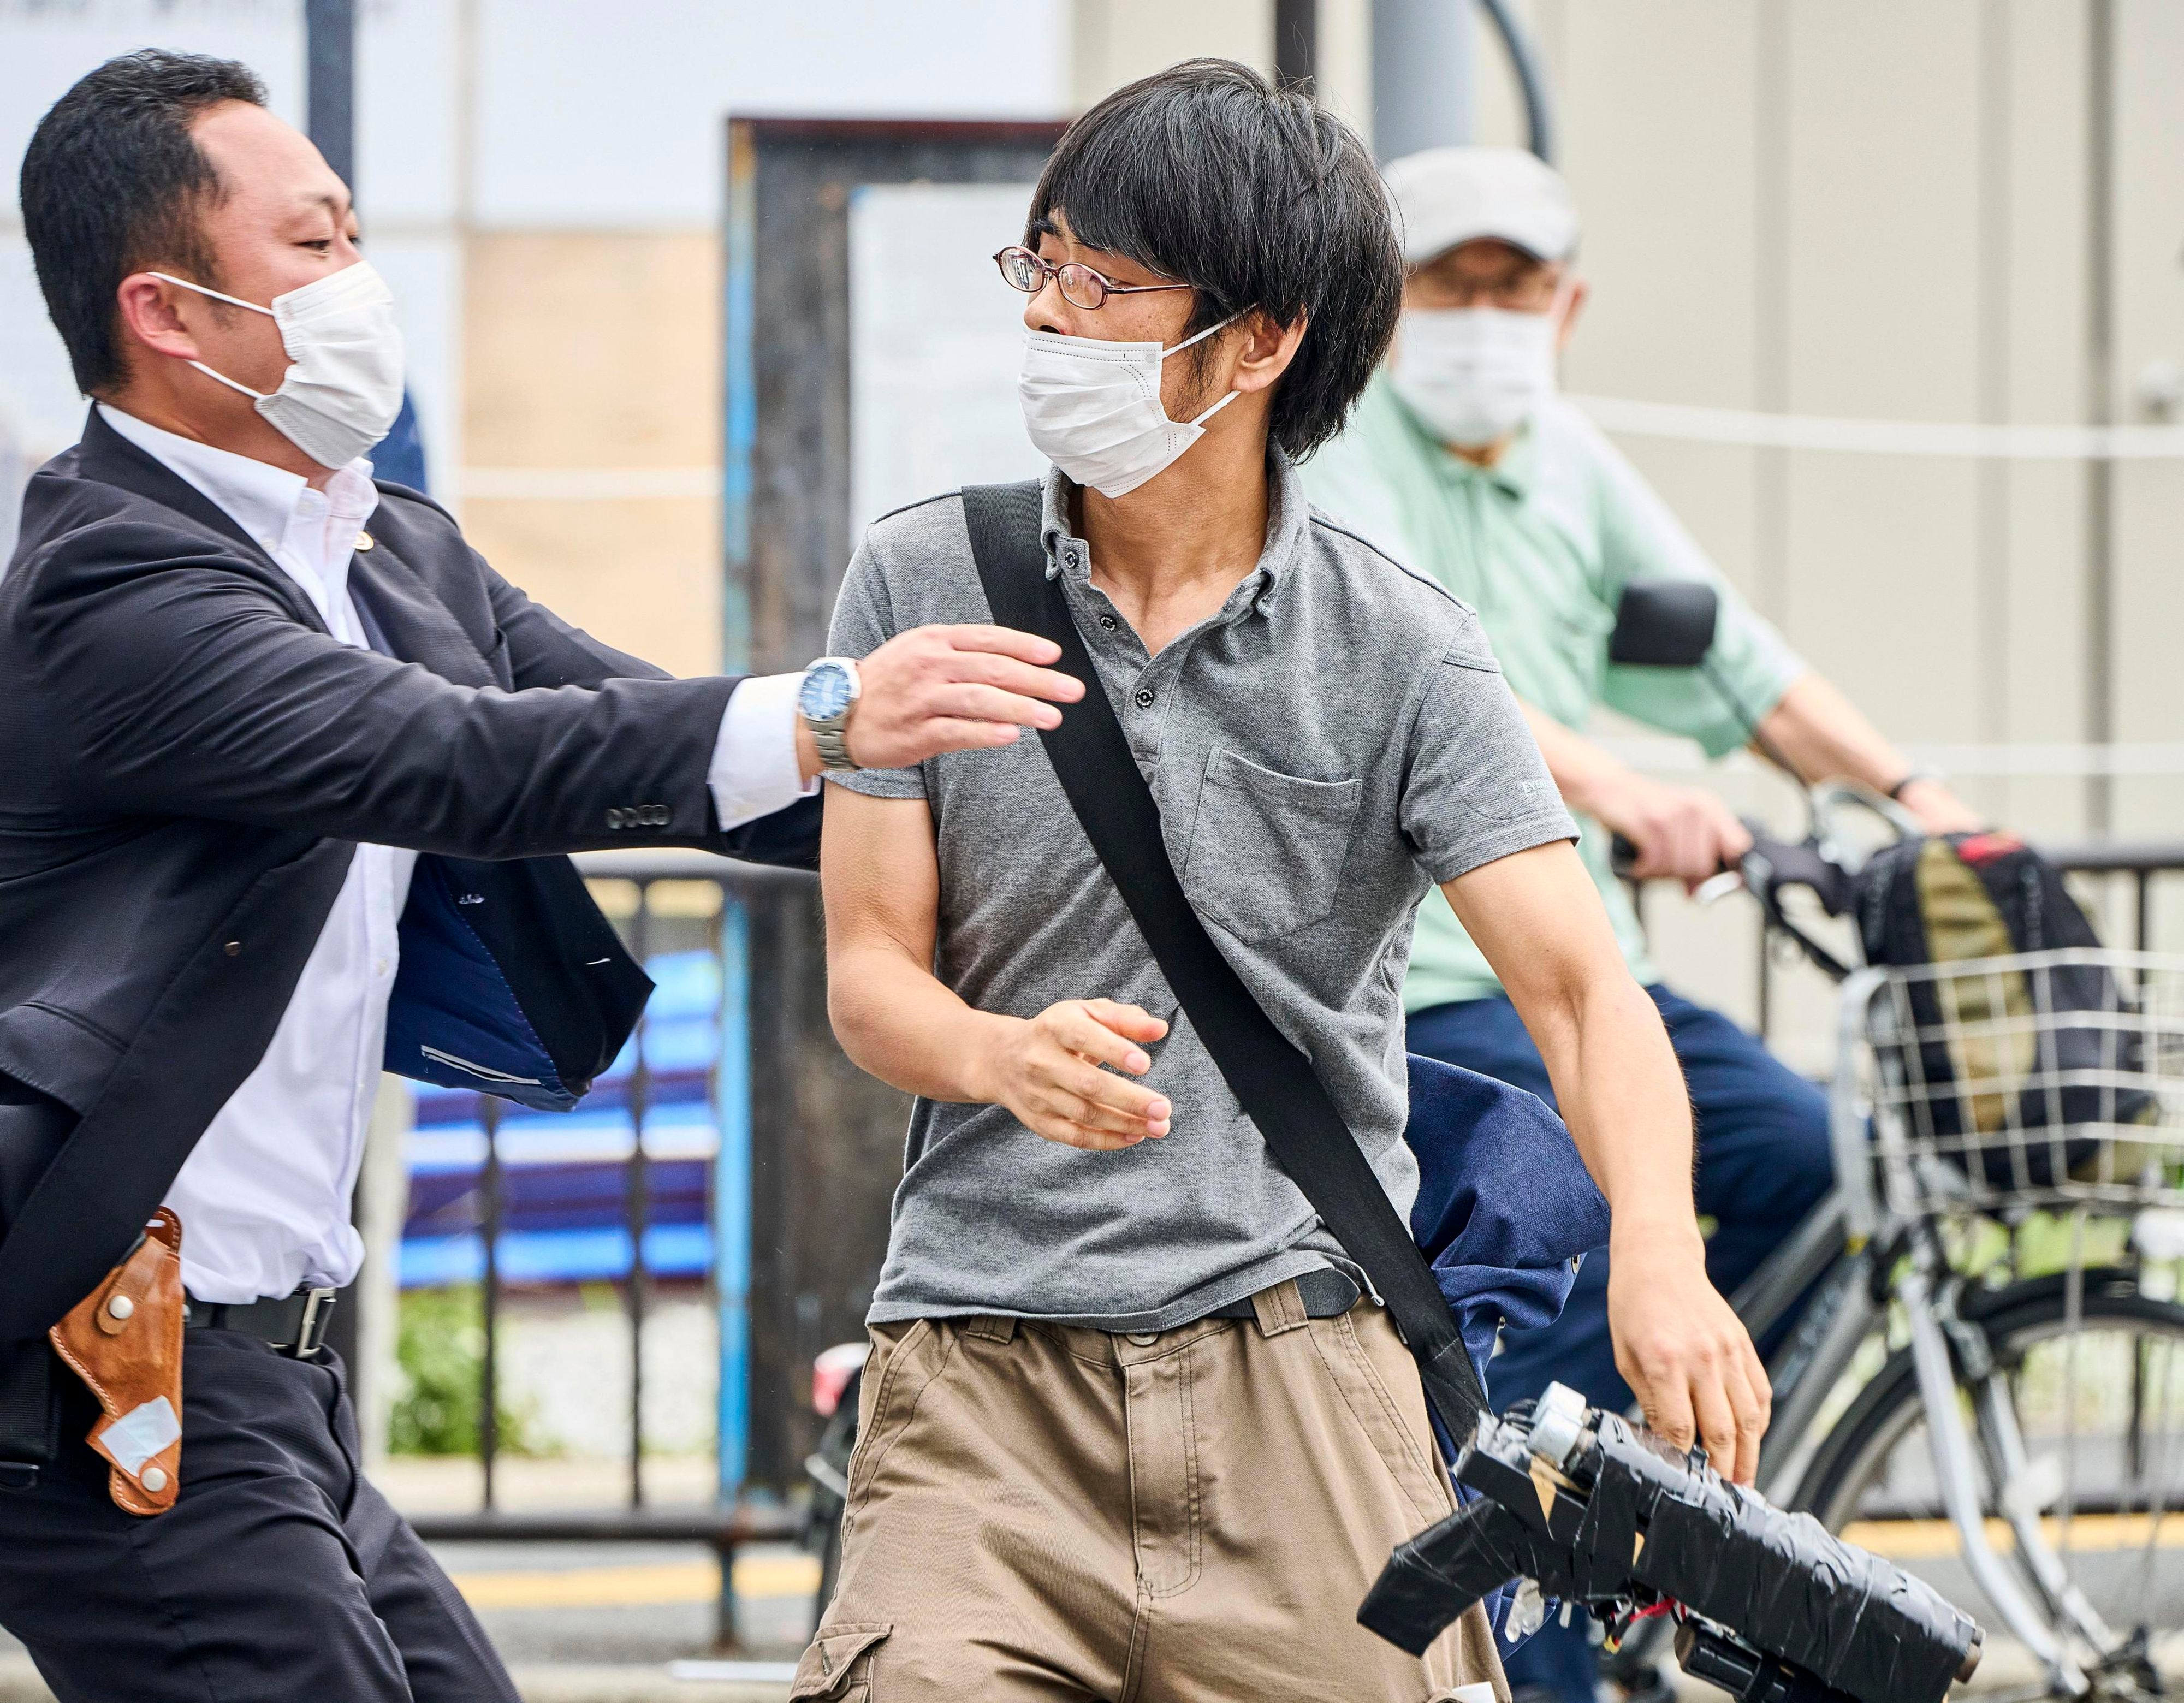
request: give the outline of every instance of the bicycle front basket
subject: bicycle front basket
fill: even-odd
[[[1889,1205],[1903,1215],[1951,1210],[2092,1206],[2118,1210],[2184,1204],[2184,959],[2084,947],[1891,969],[1866,1008],[1874,1133]]]

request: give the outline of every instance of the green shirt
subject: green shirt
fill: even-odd
[[[1446,451],[1392,392],[1384,374],[1374,380],[1345,432],[1300,468],[1313,504],[1431,576],[1478,612],[1511,687],[1521,698],[1570,729],[1582,731],[1601,704],[1646,724],[1694,739],[1715,757],[1747,743],[1747,725],[1702,671],[1610,665],[1606,652],[1622,589],[1630,581],[1665,578],[1705,579],[1721,593],[1721,614],[1709,662],[1751,715],[1763,717],[1805,667],[1778,632],[1738,597],[1659,498],[1591,421],[1567,402],[1552,403],[1491,469],[1481,469]],[[1498,993],[1499,982],[1437,890],[1422,904],[1404,999],[1408,1010]],[[1609,836],[1595,822],[1584,821],[1579,849],[1601,892],[1628,963],[1643,983],[1658,981],[1633,905],[1609,866]]]

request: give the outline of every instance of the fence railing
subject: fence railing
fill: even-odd
[[[777,1501],[752,1504],[740,1495],[747,1380],[750,1144],[748,991],[742,973],[746,903],[758,890],[785,883],[810,885],[813,877],[680,850],[585,854],[577,861],[635,958],[653,968],[681,954],[703,953],[714,968],[711,1041],[694,1066],[688,1038],[663,1067],[654,1010],[641,1021],[624,1057],[586,1099],[585,1110],[619,1111],[627,1131],[620,1162],[621,1269],[599,1272],[596,1234],[582,1250],[585,1275],[617,1283],[628,1337],[627,1497],[620,1508],[511,1511],[501,1505],[499,1466],[504,1450],[503,1351],[510,1247],[526,1233],[511,1228],[508,1155],[511,1126],[528,1118],[488,1095],[435,1096],[432,1112],[443,1122],[467,1121],[483,1139],[473,1184],[457,1176],[454,1197],[436,1209],[433,1238],[415,1244],[451,1271],[448,1244],[472,1243],[481,1305],[476,1429],[482,1497],[475,1511],[417,1513],[411,1522],[428,1541],[697,1542],[712,1548],[721,1568],[716,1642],[726,1650],[738,1645],[733,1564],[739,1545],[798,1536],[800,1518]],[[689,1105],[694,1093],[710,1111],[713,1140],[702,1267],[718,1324],[717,1492],[710,1505],[653,1506],[646,1491],[645,1344],[655,1282],[655,1161],[647,1134],[667,1104]],[[692,1264],[688,1246],[677,1249],[683,1275]]]

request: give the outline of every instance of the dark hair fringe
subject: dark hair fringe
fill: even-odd
[[[24,225],[47,307],[68,351],[79,390],[93,396],[125,381],[126,368],[120,339],[116,295],[120,281],[132,273],[155,265],[216,287],[215,264],[202,231],[201,213],[223,198],[224,186],[190,131],[205,109],[231,100],[264,106],[266,91],[255,74],[238,62],[146,49],[111,59],[77,81],[39,121],[23,160],[20,197]]]
[[[1278,89],[1251,68],[1228,60],[1202,58],[1184,62],[1111,93],[1071,125],[1048,161],[1033,198],[1025,241],[1034,245],[1059,213],[1079,242],[1118,253],[1197,291],[1188,335],[1244,310],[1259,309],[1284,326],[1304,316],[1308,327],[1295,359],[1273,392],[1271,437],[1291,459],[1301,459],[1338,431],[1390,344],[1400,309],[1402,264],[1389,198],[1368,151],[1356,134],[1297,89]]]

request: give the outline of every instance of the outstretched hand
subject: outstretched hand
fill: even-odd
[[[1636,1394],[1649,1428],[1680,1448],[1702,1442],[1713,1466],[1726,1478],[1748,1485],[1755,1480],[1760,1445],[1771,1415],[1771,1385],[1742,1322],[1708,1280],[1695,1226],[1649,1236],[1641,1232],[1618,1235],[1611,1244],[1608,1310],[1618,1367]]]
[[[1054,704],[1075,703],[1083,696],[1083,683],[1048,666],[1061,656],[1056,643],[1034,635],[987,624],[916,627],[891,639],[859,661],[862,692],[850,717],[846,737],[851,758],[866,768],[905,768],[946,751],[1000,747],[1016,742],[1023,728],[1053,728],[1061,719]],[[818,757],[809,729],[799,725],[799,749],[806,779],[818,772]]]

